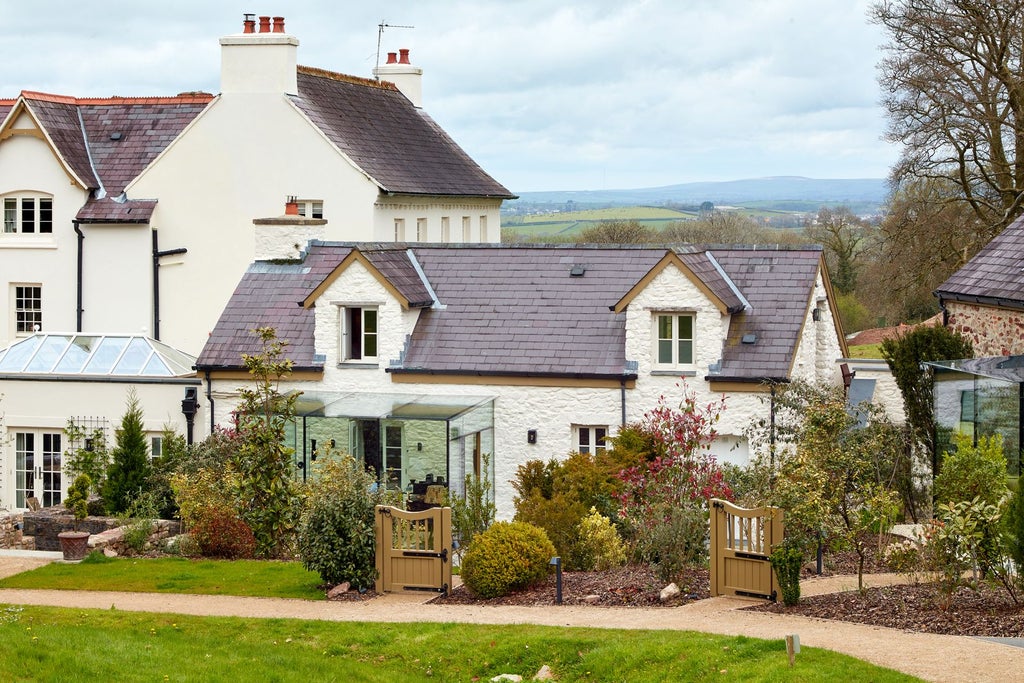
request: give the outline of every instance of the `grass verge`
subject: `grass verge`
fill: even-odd
[[[312,600],[326,599],[318,573],[308,571],[298,562],[195,560],[183,558],[106,558],[100,553],[94,553],[79,564],[54,563],[0,580],[0,588],[86,590],[198,594],[293,598]]]
[[[783,642],[685,632],[422,623],[416,624],[345,623],[276,619],[208,618],[101,610],[0,606],[0,681],[140,680],[187,681],[460,681],[487,680],[501,673],[518,673],[528,680],[546,663],[560,681],[628,681],[632,683],[718,679],[760,681],[912,681],[917,679],[826,650],[805,647],[790,669]]]

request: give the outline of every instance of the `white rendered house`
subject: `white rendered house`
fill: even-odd
[[[40,334],[140,337],[193,357],[200,352],[242,274],[257,255],[253,216],[274,215],[289,197],[305,220],[324,227],[323,237],[340,240],[495,243],[500,240],[499,205],[512,194],[480,168],[422,109],[421,70],[410,63],[407,50],[391,55],[376,80],[298,65],[299,39],[285,32],[284,18],[246,16],[241,32],[221,38],[221,89],[217,95],[195,92],[166,97],[78,97],[25,91],[11,99],[0,99],[0,206],[4,212],[0,242],[0,352]],[[110,424],[123,413],[124,397],[92,392],[88,400],[52,381],[0,370],[0,411],[6,413],[0,438],[0,507],[12,507],[18,459],[12,436],[37,423],[56,430],[70,417],[88,415]],[[145,414],[181,417],[182,386],[161,398],[139,390]],[[300,228],[294,236],[277,231],[274,244],[285,245],[280,258],[295,258],[306,241]],[[209,425],[208,407],[202,402],[197,424]]]

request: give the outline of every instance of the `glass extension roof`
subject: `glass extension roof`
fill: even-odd
[[[38,333],[20,340],[0,351],[0,374],[80,376],[157,377],[190,376],[194,374],[193,366],[196,359],[165,344],[141,335],[110,335]]]

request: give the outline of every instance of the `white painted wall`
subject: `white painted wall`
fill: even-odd
[[[108,423],[108,445],[114,446],[114,431],[125,412],[129,388],[133,386],[144,412],[144,429],[157,436],[167,426],[173,427],[180,434],[186,434],[186,423],[180,409],[186,386],[198,386],[181,382],[132,384],[107,382],[46,382],[21,380],[3,382],[3,399],[0,405],[0,509],[14,507],[15,432],[34,430],[61,432],[70,418],[105,418]],[[196,435],[202,433],[202,425],[210,418],[202,401],[196,420]],[[65,475],[62,488],[65,494],[69,483]]]
[[[72,220],[87,198],[87,192],[74,185],[45,140],[25,135],[15,135],[0,142],[0,197],[28,193],[36,193],[53,196],[53,233],[48,235],[32,234],[0,234],[0,348],[14,341],[14,326],[12,284],[42,284],[43,330],[74,331],[76,321],[76,236],[72,228]],[[34,127],[29,117],[24,115],[14,124],[20,128]]]
[[[380,197],[376,203],[374,217],[374,232],[376,241],[395,242],[395,219],[404,219],[406,238],[398,241],[415,242],[479,243],[500,243],[501,224],[500,211],[501,200],[489,199],[468,199],[457,201],[441,198],[424,198],[405,196]],[[417,219],[427,219],[427,233],[424,239],[417,241]],[[445,216],[449,220],[449,240],[443,239],[442,220]],[[464,239],[463,218],[469,218],[470,239]],[[485,224],[484,236],[481,233],[481,223]]]

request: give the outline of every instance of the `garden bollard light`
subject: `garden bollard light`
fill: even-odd
[[[562,565],[560,556],[555,556],[548,563],[556,568],[556,604],[562,604]]]

